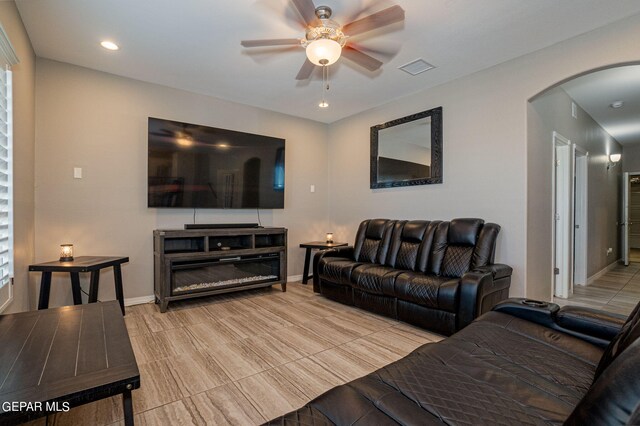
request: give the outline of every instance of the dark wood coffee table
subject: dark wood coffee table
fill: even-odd
[[[80,256],[71,261],[66,262],[58,261],[54,261],[29,265],[29,271],[42,271],[38,309],[48,309],[52,272],[67,272],[70,274],[72,291],[74,305],[78,305],[82,303],[79,273],[91,272],[90,287],[88,299],[89,304],[97,302],[99,286],[100,270],[110,267],[114,268],[114,277],[116,297],[120,304],[121,310],[123,315],[125,314],[123,288],[121,269],[121,265],[129,261],[129,257],[93,256]]]
[[[140,387],[139,371],[121,311],[117,301],[56,308],[0,316],[0,424],[17,424],[56,412],[55,405],[61,410],[67,404],[71,407],[122,394],[125,425],[133,425],[132,390]],[[10,402],[31,402],[31,409],[12,411]]]
[[[304,267],[303,274],[302,283],[307,284],[309,277],[309,270],[311,253],[312,249],[324,250],[337,247],[347,246],[347,243],[338,242],[328,243],[325,241],[314,241],[300,244],[300,248],[306,248]]]

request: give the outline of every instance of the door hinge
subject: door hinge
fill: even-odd
[[[554,268],[554,275],[559,275],[560,273],[560,269],[558,268]]]

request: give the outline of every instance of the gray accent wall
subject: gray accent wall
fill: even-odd
[[[325,124],[192,93],[130,79],[46,59],[37,58],[36,159],[36,261],[46,261],[58,258],[59,243],[74,243],[75,255],[121,255],[130,257],[130,263],[122,266],[125,298],[149,297],[153,292],[153,260],[152,231],[157,228],[182,228],[185,223],[193,223],[194,209],[147,209],[147,120],[149,116],[277,137],[286,139],[285,210],[260,210],[262,225],[284,226],[289,229],[288,275],[297,275],[302,273],[304,251],[298,247],[300,242],[317,240],[327,232],[327,128]],[[229,210],[197,209],[197,223],[259,222],[256,210]],[[72,302],[68,276],[53,277],[51,306]],[[112,271],[102,271],[99,300],[114,299]],[[73,179],[73,167],[83,167],[83,179]],[[83,288],[87,289],[88,277],[83,277]],[[315,185],[315,194],[309,191],[310,184]]]
[[[383,217],[399,219],[449,219],[457,217],[478,217],[501,224],[502,228],[498,242],[496,260],[511,265],[514,269],[510,295],[549,299],[551,295],[550,263],[551,231],[551,152],[539,146],[536,138],[529,139],[527,116],[528,100],[568,78],[602,67],[638,61],[636,41],[640,38],[640,16],[634,16],[532,53],[442,85],[407,96],[331,124],[329,130],[329,213],[336,239],[352,241],[359,222],[364,218]],[[437,106],[443,106],[444,129],[443,156],[444,183],[439,185],[375,190],[368,189],[369,169],[369,130],[371,126]],[[389,67],[382,72],[398,72]],[[415,78],[429,78],[425,73]]]
[[[535,145],[537,150],[546,153],[542,158],[550,160],[536,166],[546,176],[546,185],[551,186],[553,169],[551,160],[553,153],[552,132],[557,132],[588,153],[588,212],[587,275],[592,276],[620,258],[620,230],[619,226],[621,199],[621,166],[607,169],[608,153],[622,153],[622,146],[599,125],[588,113],[578,106],[576,119],[572,115],[572,100],[562,88],[558,87],[532,100],[528,113],[528,133],[529,143]],[[546,259],[528,259],[551,273],[553,262],[551,255],[551,245]],[[529,227],[529,237],[534,238],[539,229]],[[551,216],[553,211],[541,209],[537,214]],[[613,254],[606,254],[608,247],[613,248]]]
[[[640,173],[640,141],[632,144],[625,144],[623,148],[622,157],[622,168],[624,172],[636,173]]]

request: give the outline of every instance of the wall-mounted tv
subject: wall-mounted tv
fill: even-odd
[[[155,208],[210,208],[243,209],[248,208],[277,209],[284,208],[285,139],[252,134],[150,117],[148,121],[148,206]]]

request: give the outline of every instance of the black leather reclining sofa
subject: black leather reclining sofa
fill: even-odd
[[[486,425],[640,425],[640,303],[628,318],[580,307],[565,307],[561,309],[555,304],[538,304],[519,299],[512,299],[501,303],[462,330],[441,342],[426,344],[404,358],[361,378],[329,390],[300,409],[271,421],[269,425]]]
[[[336,301],[371,311],[448,335],[462,328],[500,301],[508,298],[512,268],[506,265],[494,264],[495,245],[500,226],[477,219],[456,219],[449,221],[416,221],[374,219],[363,221],[359,227],[353,247],[343,247],[318,252],[314,258],[314,291]]]

